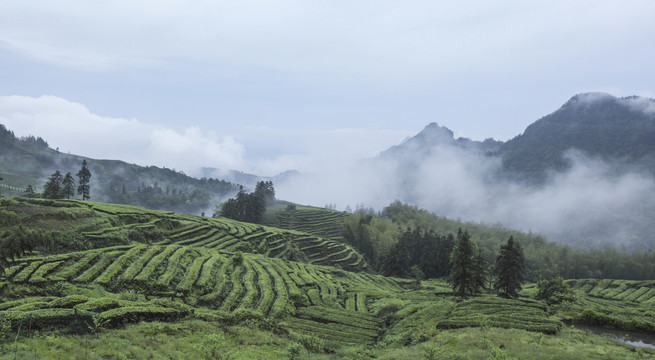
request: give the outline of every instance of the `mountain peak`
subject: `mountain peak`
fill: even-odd
[[[432,122],[425,127],[421,132],[417,134],[414,138],[423,139],[430,139],[430,142],[440,142],[447,141],[449,142],[454,140],[454,134],[451,130],[444,126],[440,126],[437,122]]]
[[[574,95],[566,104],[575,104],[586,103],[584,104],[594,103],[599,101],[612,100],[616,100],[617,98],[610,94],[602,92],[585,92],[587,93],[582,93]]]

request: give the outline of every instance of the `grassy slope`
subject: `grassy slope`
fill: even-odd
[[[564,328],[544,304],[527,299],[503,300],[491,295],[459,302],[450,295],[448,285],[438,280],[423,281],[423,288],[417,291],[409,281],[254,254],[244,254],[241,266],[233,252],[237,243],[249,244],[265,253],[289,232],[219,219],[207,219],[130,207],[62,200],[49,206],[18,202],[2,207],[20,214],[26,226],[83,231],[90,240],[102,245],[112,239],[123,239],[124,244],[70,253],[26,257],[17,261],[0,284],[0,315],[3,339],[0,355],[11,359],[14,351],[22,358],[34,358],[35,353],[45,358],[214,358],[234,352],[233,358],[285,358],[301,343],[310,350],[329,349],[335,354],[303,353],[304,358],[430,358],[483,358],[507,356],[521,358],[653,358],[654,353],[646,350],[634,351],[628,347],[584,332]],[[150,244],[142,244],[128,239],[144,239],[133,234],[155,234],[158,228],[162,235]],[[654,315],[645,308],[633,312],[632,318],[652,319]],[[282,236],[268,242],[265,235],[253,242],[247,237],[268,232]],[[238,240],[224,247],[211,245],[224,243],[219,232]],[[596,299],[579,288],[580,304]],[[95,335],[73,335],[71,331],[84,332],[96,326]],[[13,342],[19,329],[24,336]],[[608,304],[595,304],[599,312]],[[302,235],[291,233],[289,242]],[[612,299],[614,310],[622,304]]]

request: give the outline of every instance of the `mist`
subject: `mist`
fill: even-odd
[[[380,210],[396,199],[431,211],[438,215],[453,219],[502,225],[527,232],[540,233],[548,239],[581,247],[601,247],[607,245],[626,249],[653,248],[655,227],[652,223],[652,216],[655,212],[655,183],[650,175],[636,170],[626,171],[620,164],[589,157],[577,150],[570,150],[565,155],[572,165],[566,172],[552,172],[543,186],[531,186],[510,180],[500,180],[498,176],[502,166],[501,159],[469,149],[450,145],[438,145],[427,150],[407,147],[405,152],[391,156],[383,156],[348,164],[330,166],[325,171],[299,175],[283,183],[276,184],[278,198],[316,206],[335,203],[340,210],[360,204]],[[341,164],[335,159],[334,164]]]

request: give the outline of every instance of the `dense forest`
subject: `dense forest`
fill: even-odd
[[[365,254],[375,268],[385,274],[399,276],[411,276],[409,270],[413,264],[419,266],[426,275],[438,277],[448,274],[448,256],[459,228],[466,229],[482,252],[483,259],[492,264],[502,244],[510,237],[520,242],[525,252],[527,278],[532,281],[559,276],[566,278],[609,278],[643,280],[655,278],[655,252],[640,250],[629,252],[610,247],[583,249],[548,241],[540,235],[512,230],[500,226],[450,220],[410,205],[395,201],[376,215],[364,212],[355,213],[343,221],[343,233],[347,242]]]

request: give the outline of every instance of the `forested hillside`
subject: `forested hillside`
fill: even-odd
[[[144,167],[117,160],[97,160],[75,155],[62,153],[49,147],[46,141],[39,137],[16,138],[13,133],[0,124],[0,175],[4,180],[0,182],[0,193],[9,196],[26,196],[25,191],[28,186],[32,187],[36,193],[42,192],[47,178],[57,171],[64,175],[68,172],[75,174],[79,170],[83,160],[87,161],[91,175],[91,199],[97,201],[144,206],[152,209],[169,210],[191,213],[211,212],[217,202],[237,192],[239,186],[225,181],[211,178],[196,179],[174,170],[152,166]]]
[[[594,157],[598,157],[605,160],[619,162],[626,169],[632,166],[641,167],[648,170],[655,175],[655,134],[655,100],[637,97],[617,98],[605,93],[587,93],[574,96],[559,109],[528,126],[524,133],[502,144],[496,154],[502,157],[504,168],[512,175],[528,181],[541,183],[545,180],[548,170],[564,171],[571,164],[564,156],[567,150],[576,149]]]
[[[304,206],[286,202],[278,202],[268,207],[264,219],[266,225],[301,231],[351,245],[364,255],[372,270],[383,274],[411,278],[410,267],[418,265],[427,277],[445,277],[450,271],[449,257],[458,229],[466,229],[481,250],[486,262],[492,264],[498,255],[498,249],[510,236],[520,242],[525,251],[528,278],[532,281],[560,275],[565,278],[612,278],[646,280],[655,278],[655,253],[647,250],[626,251],[610,247],[585,249],[573,247],[549,241],[539,234],[526,233],[501,226],[447,219],[420,208],[397,201],[384,208],[379,214],[365,208],[352,214],[324,208]]]

